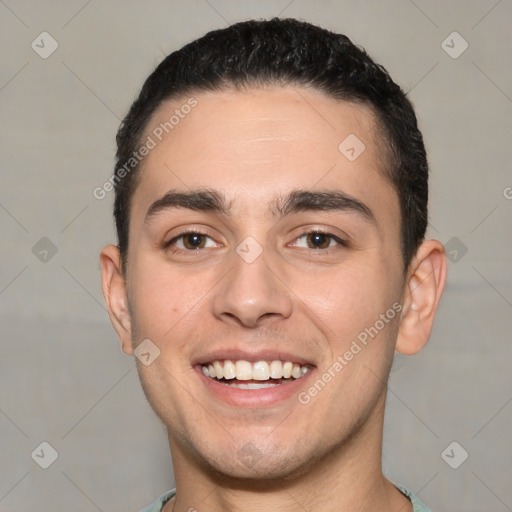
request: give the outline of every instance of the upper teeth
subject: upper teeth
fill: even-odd
[[[288,361],[284,362],[276,360],[270,362],[264,361],[260,361],[252,363],[244,360],[239,360],[235,362],[228,360],[221,361],[217,360],[211,363],[202,365],[202,370],[204,375],[212,378],[222,379],[253,380],[265,381],[270,379],[293,378],[298,379],[308,372],[310,368],[308,365],[301,365],[294,363]]]

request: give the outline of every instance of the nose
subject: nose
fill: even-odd
[[[232,267],[215,291],[213,298],[213,311],[216,317],[246,327],[256,327],[272,318],[281,319],[289,317],[292,312],[291,292],[282,279],[277,269],[271,268],[264,251],[257,259],[251,262],[244,260],[238,253],[234,252],[232,258]]]

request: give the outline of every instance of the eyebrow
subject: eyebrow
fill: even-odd
[[[363,202],[339,190],[331,190],[315,192],[300,190],[290,191],[285,197],[277,196],[271,201],[270,211],[273,217],[277,218],[305,211],[336,211],[351,212],[358,215],[364,220],[377,225],[376,219],[371,209]],[[195,211],[212,212],[229,217],[232,202],[227,202],[224,195],[216,190],[208,189],[198,189],[189,191],[170,190],[162,197],[151,204],[145,216],[144,223],[149,224],[159,213],[172,209],[184,208]]]

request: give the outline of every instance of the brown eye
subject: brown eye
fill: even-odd
[[[205,236],[201,234],[195,233],[187,233],[189,234],[182,235],[183,239],[183,244],[186,249],[199,249],[204,247],[206,242],[205,241]]]
[[[310,233],[307,236],[308,247],[316,249],[324,249],[329,247],[330,243],[332,237],[326,234],[322,233]]]
[[[200,249],[206,249],[216,247],[214,240],[209,236],[203,233],[190,231],[188,232],[184,232],[172,239],[164,245],[164,249],[167,249],[174,253],[188,253],[196,251]]]
[[[316,231],[307,232],[298,237],[295,241],[295,246],[307,249],[324,250],[329,253],[331,249],[336,249],[336,246],[346,247],[347,243],[342,239],[328,232]]]

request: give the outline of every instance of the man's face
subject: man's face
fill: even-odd
[[[308,465],[340,448],[357,431],[370,437],[379,432],[387,378],[400,318],[388,312],[404,298],[403,262],[401,257],[399,201],[394,189],[384,176],[385,157],[376,143],[379,137],[373,114],[367,107],[334,100],[312,90],[288,87],[196,94],[196,105],[144,159],[141,180],[133,196],[130,225],[127,276],[127,291],[134,347],[147,338],[159,348],[160,356],[148,367],[137,361],[141,383],[152,407],[168,427],[173,456],[185,456],[229,475],[273,478],[303,471]],[[232,368],[225,361],[266,362],[279,373],[279,363],[292,362],[310,370],[298,379],[252,381],[259,389],[239,389],[244,380],[230,379],[222,382],[203,374],[208,365]],[[197,200],[198,210],[180,207],[157,208],[147,217],[151,205],[170,191],[185,194],[209,189],[225,201],[225,212],[206,208]],[[143,140],[178,109],[185,101],[169,101],[154,116]],[[265,364],[247,367],[265,380]],[[300,201],[286,202],[293,192]],[[239,362],[240,372],[248,365]]]

